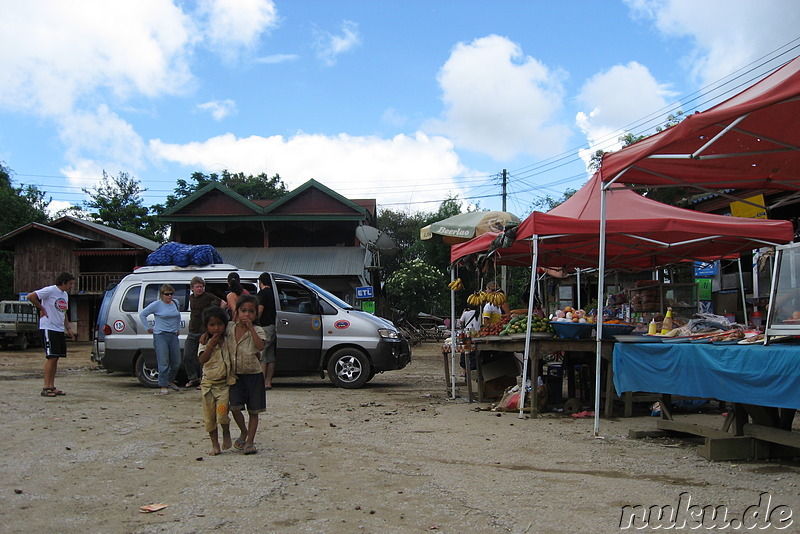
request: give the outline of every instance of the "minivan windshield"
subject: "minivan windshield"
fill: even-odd
[[[312,289],[320,295],[337,306],[344,309],[350,310],[355,309],[349,304],[338,297],[337,297],[326,290],[307,280],[301,280],[304,284]]]

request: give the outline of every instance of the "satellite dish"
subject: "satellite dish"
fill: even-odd
[[[356,227],[355,234],[364,247],[372,251],[377,252],[385,256],[394,256],[399,250],[396,244],[390,236],[374,227],[366,225]]]

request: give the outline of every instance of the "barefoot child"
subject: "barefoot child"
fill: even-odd
[[[253,295],[244,294],[238,297],[234,316],[238,319],[228,324],[226,332],[226,342],[233,364],[236,380],[230,391],[230,407],[231,413],[240,430],[240,435],[233,444],[236,449],[241,450],[246,454],[255,454],[254,439],[257,431],[259,414],[266,409],[266,396],[264,388],[264,378],[259,357],[265,346],[266,335],[262,327],[255,325],[258,315],[258,299]],[[246,408],[249,416],[246,426],[242,410]]]
[[[210,306],[203,311],[203,327],[205,332],[199,340],[198,355],[199,362],[203,365],[203,372],[200,384],[204,414],[205,429],[209,434],[212,444],[211,456],[220,454],[221,450],[231,449],[230,420],[228,414],[230,385],[234,383],[236,379],[232,369],[230,354],[225,344],[225,337],[228,320],[228,312],[217,306]],[[222,427],[223,442],[221,447],[219,442],[217,424]]]

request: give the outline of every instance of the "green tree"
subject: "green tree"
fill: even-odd
[[[91,189],[83,188],[83,192],[89,196],[90,200],[83,202],[83,207],[87,210],[94,221],[102,223],[112,228],[130,232],[161,243],[164,238],[165,228],[143,203],[141,196],[146,190],[137,179],[124,172],[120,172],[116,177],[109,176],[104,170],[103,175],[99,183]]]
[[[408,317],[415,317],[419,312],[436,313],[449,308],[444,299],[446,291],[447,278],[441,270],[419,259],[413,259],[392,274],[386,281],[385,290],[393,306],[404,311]]]
[[[12,172],[4,163],[0,163],[0,206],[2,206],[2,215],[0,215],[0,236],[32,222],[45,223],[49,220],[44,209],[50,202],[45,197],[45,193],[30,185],[22,187],[15,187],[12,182],[11,176]],[[8,251],[0,251],[0,297],[5,298],[11,298],[13,294],[13,253]]]
[[[398,269],[406,262],[414,257],[409,252],[420,239],[420,229],[425,226],[424,222],[427,218],[427,214],[421,213],[411,213],[387,209],[379,210],[377,218],[377,227],[393,239],[399,250],[398,254],[392,257],[381,258],[385,276],[389,275]]]
[[[378,215],[377,222],[378,227],[393,239],[398,246],[399,252],[396,256],[382,258],[383,278],[387,279],[396,271],[410,261],[416,259],[434,266],[443,272],[449,272],[449,255],[450,247],[435,240],[420,240],[420,230],[429,224],[461,213],[461,202],[454,196],[443,201],[436,212],[423,212],[409,213],[401,211],[388,210],[381,210]]]
[[[156,213],[161,213],[176,205],[182,200],[211,183],[219,183],[248,199],[253,200],[259,199],[272,200],[280,198],[289,192],[278,173],[271,177],[263,173],[256,176],[239,173],[231,173],[227,170],[223,170],[220,174],[213,173],[207,174],[200,172],[194,172],[188,181],[183,179],[178,179],[173,193],[167,196],[164,204],[154,205],[151,209]]]

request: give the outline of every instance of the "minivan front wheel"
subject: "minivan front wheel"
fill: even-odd
[[[362,387],[372,376],[371,364],[366,355],[356,349],[344,348],[337,351],[332,355],[328,363],[328,375],[333,384],[339,387],[349,389],[354,389]]]
[[[158,369],[156,363],[149,364],[146,359],[142,354],[137,360],[135,368],[135,372],[136,376],[142,385],[149,387],[158,387]]]

